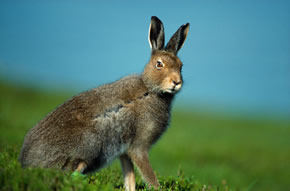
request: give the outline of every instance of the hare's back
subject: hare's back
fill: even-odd
[[[71,137],[79,135],[88,129],[94,128],[101,118],[105,120],[104,124],[109,121],[113,118],[125,118],[126,104],[137,97],[138,91],[142,91],[143,85],[140,77],[136,75],[127,77],[113,83],[104,85],[94,89],[81,93],[67,101],[50,113],[35,126],[31,136],[35,136],[35,138],[46,138],[51,140],[63,137]]]

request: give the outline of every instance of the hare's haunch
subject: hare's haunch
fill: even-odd
[[[149,32],[149,43],[152,50],[151,57],[142,74],[138,75],[127,76],[113,83],[104,85],[82,93],[72,98],[50,113],[31,129],[25,137],[19,159],[23,167],[31,166],[32,167],[55,168],[76,171],[82,173],[87,173],[95,171],[101,168],[116,158],[120,158],[125,180],[125,186],[126,190],[135,190],[135,177],[133,164],[137,166],[145,181],[151,186],[157,188],[159,184],[157,179],[149,162],[148,153],[151,147],[160,137],[167,128],[170,116],[171,104],[175,94],[181,89],[183,82],[181,74],[182,63],[177,56],[177,53],[182,46],[186,38],[189,28],[189,24],[182,25],[171,38],[166,46],[164,46],[164,28],[162,22],[156,17],[152,17]]]

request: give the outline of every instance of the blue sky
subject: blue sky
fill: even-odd
[[[290,1],[188,1],[184,2],[170,1],[111,1],[8,1],[2,0],[0,4],[0,74],[3,79],[45,88],[71,88],[79,92],[106,83],[111,82],[129,74],[142,72],[143,68],[150,56],[150,49],[147,38],[151,15],[157,16],[164,22],[166,39],[167,41],[180,25],[188,22],[191,24],[188,38],[178,55],[184,63],[183,73],[185,84],[182,91],[177,98],[180,102],[189,103],[193,106],[204,105],[222,108],[237,108],[253,111],[290,114]]]

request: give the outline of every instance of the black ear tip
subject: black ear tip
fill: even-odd
[[[155,21],[160,22],[162,21],[156,16],[152,16],[151,19],[151,21]]]
[[[183,33],[187,34],[189,30],[190,23],[187,23],[183,25],[182,24],[181,29],[185,32]]]

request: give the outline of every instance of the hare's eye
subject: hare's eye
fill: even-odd
[[[164,68],[164,64],[160,61],[157,61],[156,65],[156,69],[158,69],[158,70],[162,68],[163,66]]]

